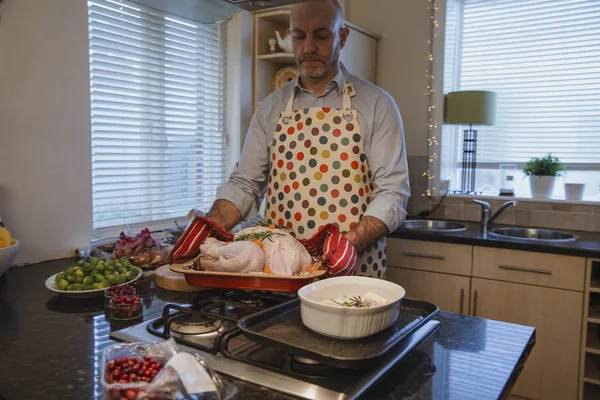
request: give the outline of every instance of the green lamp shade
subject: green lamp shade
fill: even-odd
[[[446,124],[466,124],[491,125],[495,125],[496,109],[496,93],[488,91],[458,91],[448,93],[445,98],[445,117],[444,119]]]

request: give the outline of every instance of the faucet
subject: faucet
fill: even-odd
[[[472,201],[476,203],[482,207],[481,221],[481,232],[487,236],[488,228],[500,215],[504,210],[510,206],[515,206],[519,203],[514,199],[503,204],[500,208],[494,215],[490,217],[491,213],[491,205],[487,202],[475,199]]]

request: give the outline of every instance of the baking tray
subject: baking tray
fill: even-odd
[[[437,305],[428,302],[405,298],[401,302],[400,314],[395,324],[381,332],[365,338],[350,340],[337,339],[324,336],[312,331],[302,323],[300,309],[300,299],[295,299],[278,306],[252,315],[242,319],[237,323],[240,328],[251,340],[266,346],[276,346],[293,355],[341,368],[352,369],[369,367],[375,364],[386,352],[432,319],[440,311]]]
[[[317,269],[308,275],[296,276],[285,276],[264,274],[248,273],[226,273],[220,272],[200,271],[184,268],[182,264],[171,264],[170,268],[172,271],[184,274],[187,283],[194,286],[215,288],[234,289],[254,290],[280,292],[296,292],[304,286],[311,283],[316,279],[321,277],[327,272],[326,269]]]

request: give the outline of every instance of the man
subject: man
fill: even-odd
[[[401,117],[394,100],[381,89],[349,73],[339,59],[349,35],[349,29],[345,27],[341,8],[337,0],[317,0],[294,5],[291,17],[291,34],[300,77],[268,96],[259,106],[252,120],[242,154],[227,183],[218,189],[217,200],[207,217],[229,230],[257,207],[259,199],[266,193],[265,219],[270,223],[287,226],[301,239],[310,238],[324,223],[337,223],[345,237],[360,255],[355,267],[357,275],[385,277],[385,236],[399,227],[405,219],[406,202],[409,196],[409,185]]]

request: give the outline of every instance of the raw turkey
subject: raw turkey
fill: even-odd
[[[235,234],[234,238],[238,238],[242,235],[254,234],[264,232],[272,232],[274,234],[262,240],[264,256],[266,264],[265,265],[270,267],[272,274],[291,276],[310,269],[313,263],[312,257],[303,245],[287,231],[283,229],[271,228],[264,226],[256,226],[250,228],[244,229]]]
[[[260,246],[252,241],[241,241],[229,243],[223,242],[213,238],[207,238],[200,248],[200,263],[207,271],[239,273],[243,273],[262,272],[265,266],[265,259],[263,251]]]

